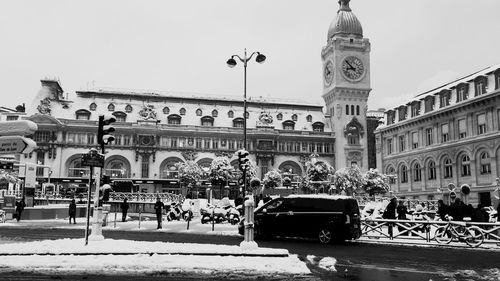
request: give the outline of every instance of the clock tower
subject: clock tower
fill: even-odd
[[[321,56],[323,64],[323,98],[326,104],[326,109],[330,117],[331,126],[335,134],[335,168],[338,169],[355,165],[364,170],[368,169],[367,132],[366,114],[368,97],[371,90],[370,83],[370,43],[368,39],[364,38],[361,24],[354,14],[349,6],[350,0],[339,0],[340,7],[328,30],[327,43],[322,49]]]

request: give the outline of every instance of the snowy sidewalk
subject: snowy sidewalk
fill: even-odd
[[[3,244],[0,250],[0,272],[28,271],[39,274],[99,274],[114,275],[175,274],[197,274],[223,276],[234,275],[258,277],[275,276],[310,276],[311,273],[306,264],[295,255],[288,255],[288,250],[267,248],[245,249],[235,246],[204,244],[152,242],[106,239],[102,241],[89,241],[88,245],[84,246],[84,239],[60,239],[18,243]]]

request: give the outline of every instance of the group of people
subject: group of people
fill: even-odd
[[[438,207],[437,214],[441,220],[445,221],[449,219],[456,221],[462,221],[468,216],[473,222],[488,222],[489,218],[489,214],[484,210],[484,206],[480,204],[475,208],[470,204],[466,205],[460,198],[456,198],[451,205],[446,205],[442,199],[438,200]],[[396,219],[403,220],[407,219],[408,210],[404,203],[401,199],[398,204],[397,197],[393,197],[386,207],[382,217],[385,219]],[[426,210],[424,202],[421,204],[416,206],[413,215],[422,213]]]

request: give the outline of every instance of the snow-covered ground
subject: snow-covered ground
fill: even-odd
[[[0,272],[26,271],[39,274],[83,274],[104,274],[109,275],[120,274],[135,275],[143,274],[166,273],[225,274],[224,273],[265,276],[270,274],[291,275],[307,275],[311,273],[304,262],[300,261],[296,255],[288,255],[288,250],[266,248],[246,249],[236,246],[183,243],[150,242],[106,239],[102,241],[90,241],[86,247],[83,239],[60,239],[18,243],[3,244],[0,250]],[[271,257],[265,255],[285,255],[278,257]],[[257,257],[247,255],[263,255]]]

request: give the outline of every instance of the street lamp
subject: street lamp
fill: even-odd
[[[246,131],[247,125],[246,120],[247,116],[246,95],[246,91],[247,63],[251,60],[254,55],[257,55],[255,60],[259,63],[263,63],[267,57],[259,52],[255,52],[251,53],[251,55],[247,57],[247,52],[245,48],[244,53],[244,57],[242,58],[238,55],[233,55],[228,59],[226,63],[227,63],[228,67],[232,68],[237,65],[235,57],[239,59],[243,63],[244,69],[244,95],[243,108],[244,106],[243,119],[244,123],[243,124],[244,138],[243,136],[244,144],[244,149],[247,150],[247,137]],[[244,183],[242,193],[243,191],[243,197],[245,197],[246,189],[246,174],[244,169],[243,174],[243,181]]]

